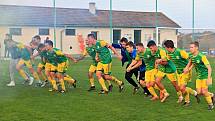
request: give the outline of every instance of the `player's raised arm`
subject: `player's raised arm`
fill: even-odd
[[[77,60],[70,54],[64,54],[65,56],[74,62],[77,63]]]
[[[112,50],[115,55],[116,55],[119,60],[123,59],[122,58],[122,57],[116,50],[112,45],[108,44],[107,43],[107,47]]]

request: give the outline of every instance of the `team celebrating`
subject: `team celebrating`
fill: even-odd
[[[133,86],[133,94],[136,94],[141,87],[145,95],[149,97],[151,101],[159,100],[164,103],[170,95],[163,83],[165,76],[170,81],[176,91],[178,98],[176,103],[181,103],[185,106],[189,106],[191,102],[190,95],[193,95],[199,104],[200,102],[200,96],[204,96],[210,110],[214,109],[215,99],[215,94],[208,91],[212,86],[212,75],[211,77],[212,70],[209,62],[206,56],[199,51],[199,44],[197,41],[190,43],[190,51],[189,53],[182,49],[175,47],[173,40],[165,40],[163,43],[163,47],[160,47],[152,40],[148,42],[146,47],[141,43],[134,44],[132,41],[128,41],[126,38],[122,38],[118,44],[109,44],[103,40],[96,40],[94,34],[88,34],[85,40],[86,48],[85,46],[81,57],[75,58],[70,54],[63,53],[60,49],[54,48],[52,40],[47,40],[43,43],[41,43],[41,39],[39,35],[33,37],[29,45],[25,45],[21,43],[12,40],[11,36],[6,34],[9,38],[6,43],[11,51],[10,75],[11,81],[7,86],[15,86],[15,82],[13,76],[13,67],[16,68],[20,75],[24,80],[24,84],[32,85],[36,79],[36,86],[45,87],[49,82],[51,85],[50,92],[59,92],[63,93],[67,92],[66,85],[76,88],[77,80],[71,77],[67,71],[70,60],[76,63],[82,60],[87,56],[90,56],[91,60],[91,64],[89,65],[88,78],[90,85],[89,92],[96,89],[94,82],[94,74],[95,74],[101,87],[99,94],[107,94],[111,92],[113,87],[112,83],[114,82],[118,86],[120,94],[124,88],[124,82],[111,74],[112,62],[112,51],[117,58],[122,62],[122,66],[127,63],[124,76],[126,81]],[[196,80],[196,89],[192,89],[189,85],[193,76],[192,73],[193,68],[195,68]],[[37,67],[37,72],[33,67],[34,59],[38,56],[40,56],[40,61]],[[29,74],[22,68],[25,67],[29,70],[30,74]],[[135,75],[137,82],[131,77]],[[116,50],[117,49],[121,49],[121,54]],[[106,85],[107,82],[108,88]]]

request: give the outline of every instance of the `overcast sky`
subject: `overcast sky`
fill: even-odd
[[[162,12],[175,21],[180,25],[183,27],[189,28],[192,27],[192,0],[158,0],[158,10]],[[195,0],[195,26],[199,28],[215,28],[215,14],[212,12],[215,12],[215,0]],[[141,11],[155,11],[155,1],[157,0],[113,0],[113,9],[116,10],[122,10]],[[56,5],[57,7],[78,8],[88,8],[88,3],[91,2],[95,2],[98,9],[109,9],[109,0],[56,0]],[[15,5],[19,5],[38,6],[52,6],[53,4],[53,0],[0,0],[0,4]]]

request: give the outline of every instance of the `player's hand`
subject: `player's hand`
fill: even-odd
[[[186,74],[190,71],[189,70],[185,68],[183,71],[184,74]]]
[[[121,61],[123,57],[120,55],[118,56],[116,57]]]
[[[95,59],[98,63],[99,61],[99,57],[96,56]]]
[[[208,77],[207,81],[207,85],[212,85],[212,77]]]
[[[160,63],[162,60],[161,59],[157,59],[155,62],[156,64],[160,64]]]
[[[126,72],[130,72],[131,70],[131,68],[129,66],[126,70]]]
[[[76,63],[79,61],[75,59],[73,60],[75,64]]]
[[[30,56],[30,57],[33,61],[35,57],[34,56]]]

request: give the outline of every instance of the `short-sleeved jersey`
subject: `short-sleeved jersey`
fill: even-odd
[[[97,40],[96,45],[96,52],[98,53],[99,59],[102,64],[108,64],[112,62],[112,57],[110,52],[107,46],[107,42],[103,40]]]
[[[56,56],[57,63],[61,63],[66,62],[69,60],[67,58],[62,51],[56,48],[52,49],[55,51],[56,55]]]
[[[27,48],[26,48],[24,44],[20,43],[19,43],[15,46],[18,46],[16,47],[20,49],[20,58],[22,58],[24,60],[30,60],[31,54]]]
[[[143,59],[145,63],[146,67],[146,71],[147,71],[151,70],[155,68],[155,58],[152,54],[149,48],[145,48],[147,49],[143,52],[138,53],[135,59],[136,60],[138,61],[139,60]]]
[[[158,66],[158,70],[165,73],[175,73],[176,69],[175,65],[174,64],[171,60],[168,59],[166,52],[163,48],[159,47],[158,48],[158,49],[154,54],[155,59],[165,59],[169,62],[168,63],[167,65],[163,65],[159,64]]]
[[[205,55],[200,52],[196,55],[196,56],[190,53],[189,56],[190,59],[196,70],[197,76],[197,78],[202,80],[203,79],[207,79],[208,77],[208,70],[207,65],[211,65],[210,64],[206,56],[207,55]]]
[[[40,55],[42,64],[45,64],[47,62],[45,61],[47,57],[47,51],[41,51],[43,52],[39,52],[39,57]]]
[[[89,55],[92,59],[93,60],[92,64],[95,66],[97,66],[97,61],[95,60],[96,54],[96,46],[94,45],[90,47],[86,47],[83,53],[84,56]]]
[[[168,58],[175,64],[177,71],[178,75],[179,74],[183,73],[183,69],[185,68],[188,63],[189,58],[189,54],[184,50],[178,49],[180,48],[175,48],[174,52],[167,52]]]
[[[58,50],[60,49],[55,48],[54,47],[52,51],[48,51],[47,54],[46,59],[48,60],[46,61],[56,66],[57,64],[65,62],[68,60],[66,56],[61,52],[63,51]]]

